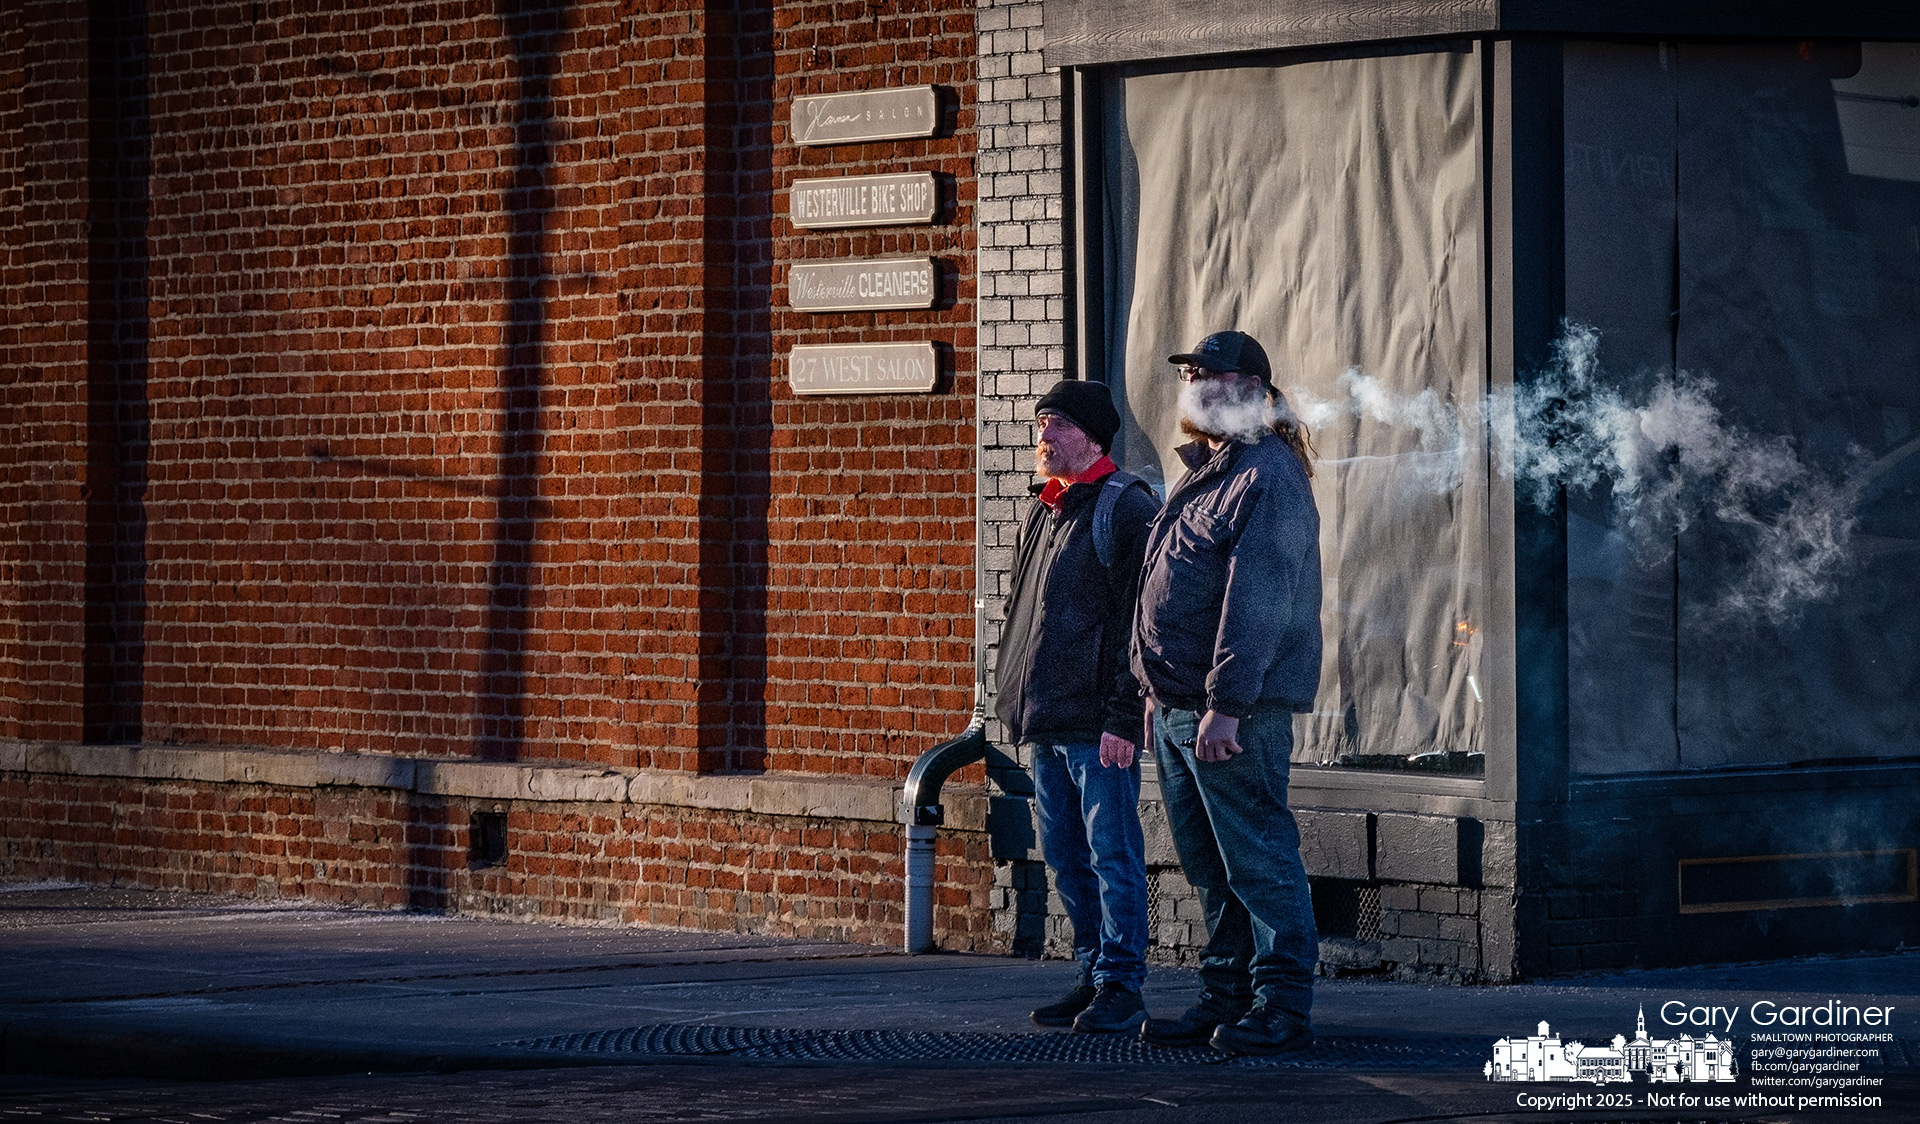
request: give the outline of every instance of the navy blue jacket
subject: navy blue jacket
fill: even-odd
[[[1269,433],[1257,444],[1230,443],[1217,452],[1201,441],[1178,450],[1190,471],[1173,490],[1149,529],[1130,653],[1132,674],[1164,705],[1243,718],[1261,710],[1309,710],[1318,687],[1321,659],[1319,521],[1308,479],[1300,461],[1283,441]]]

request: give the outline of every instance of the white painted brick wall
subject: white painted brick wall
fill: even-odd
[[[977,302],[980,382],[979,418],[983,477],[982,511],[985,554],[981,586],[987,600],[986,642],[997,650],[1018,519],[1032,481],[1032,408],[1039,395],[1066,374],[1063,104],[1061,72],[1045,67],[1042,57],[1041,0],[980,0],[977,9],[979,100],[977,104],[979,201],[977,209],[979,298]]]

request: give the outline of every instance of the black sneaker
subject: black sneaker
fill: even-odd
[[[1217,1050],[1236,1055],[1271,1055],[1289,1053],[1305,1049],[1313,1043],[1313,1035],[1309,1026],[1293,1016],[1263,1008],[1256,1008],[1236,1022],[1218,1026],[1210,1037],[1210,1044]]]
[[[1108,983],[1101,986],[1094,1001],[1073,1020],[1072,1027],[1076,1033],[1119,1033],[1130,1032],[1147,1022],[1147,1013],[1139,993],[1123,984]]]
[[[1060,1000],[1033,1010],[1030,1017],[1035,1024],[1044,1027],[1067,1027],[1073,1025],[1076,1017],[1093,1003],[1098,991],[1091,985],[1083,984],[1077,986]]]
[[[1246,1009],[1219,1003],[1204,997],[1177,1019],[1151,1019],[1142,1025],[1139,1037],[1148,1044],[1172,1047],[1198,1046],[1207,1044],[1217,1027],[1235,1022]]]

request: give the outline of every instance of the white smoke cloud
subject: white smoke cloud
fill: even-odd
[[[1225,379],[1201,379],[1181,384],[1177,403],[1181,415],[1205,433],[1242,442],[1255,443],[1287,411],[1283,402],[1268,397],[1263,386],[1249,380]]]
[[[1409,399],[1397,394],[1382,381],[1354,367],[1344,372],[1335,382],[1343,400],[1321,401],[1302,389],[1293,388],[1288,392],[1301,403],[1299,414],[1312,431],[1345,418],[1366,418],[1385,425],[1414,429],[1419,437],[1420,454],[1406,459],[1407,484],[1423,494],[1446,494],[1458,489],[1469,453],[1469,425],[1477,429],[1482,423],[1477,410],[1464,412],[1430,388]]]
[[[1350,369],[1337,380],[1346,400],[1322,403],[1295,391],[1310,426],[1358,418],[1417,432],[1422,456],[1411,458],[1410,472],[1420,486],[1438,495],[1456,488],[1481,431],[1492,441],[1494,464],[1514,479],[1518,494],[1541,510],[1552,510],[1560,492],[1591,494],[1605,486],[1612,509],[1612,524],[1644,566],[1669,560],[1677,536],[1693,528],[1710,528],[1729,545],[1729,580],[1702,609],[1715,619],[1788,621],[1807,605],[1831,598],[1848,566],[1862,484],[1855,476],[1826,471],[1804,460],[1787,437],[1755,435],[1724,417],[1714,402],[1714,380],[1685,372],[1660,374],[1644,397],[1631,397],[1601,377],[1598,330],[1569,323],[1545,368],[1522,386],[1479,403],[1449,404],[1430,389],[1410,398],[1396,394],[1379,380]]]

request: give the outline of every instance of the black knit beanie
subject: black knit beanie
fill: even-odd
[[[1105,453],[1110,451],[1121,424],[1106,384],[1076,380],[1064,380],[1055,384],[1038,402],[1034,415],[1051,412],[1062,416],[1093,438]]]

